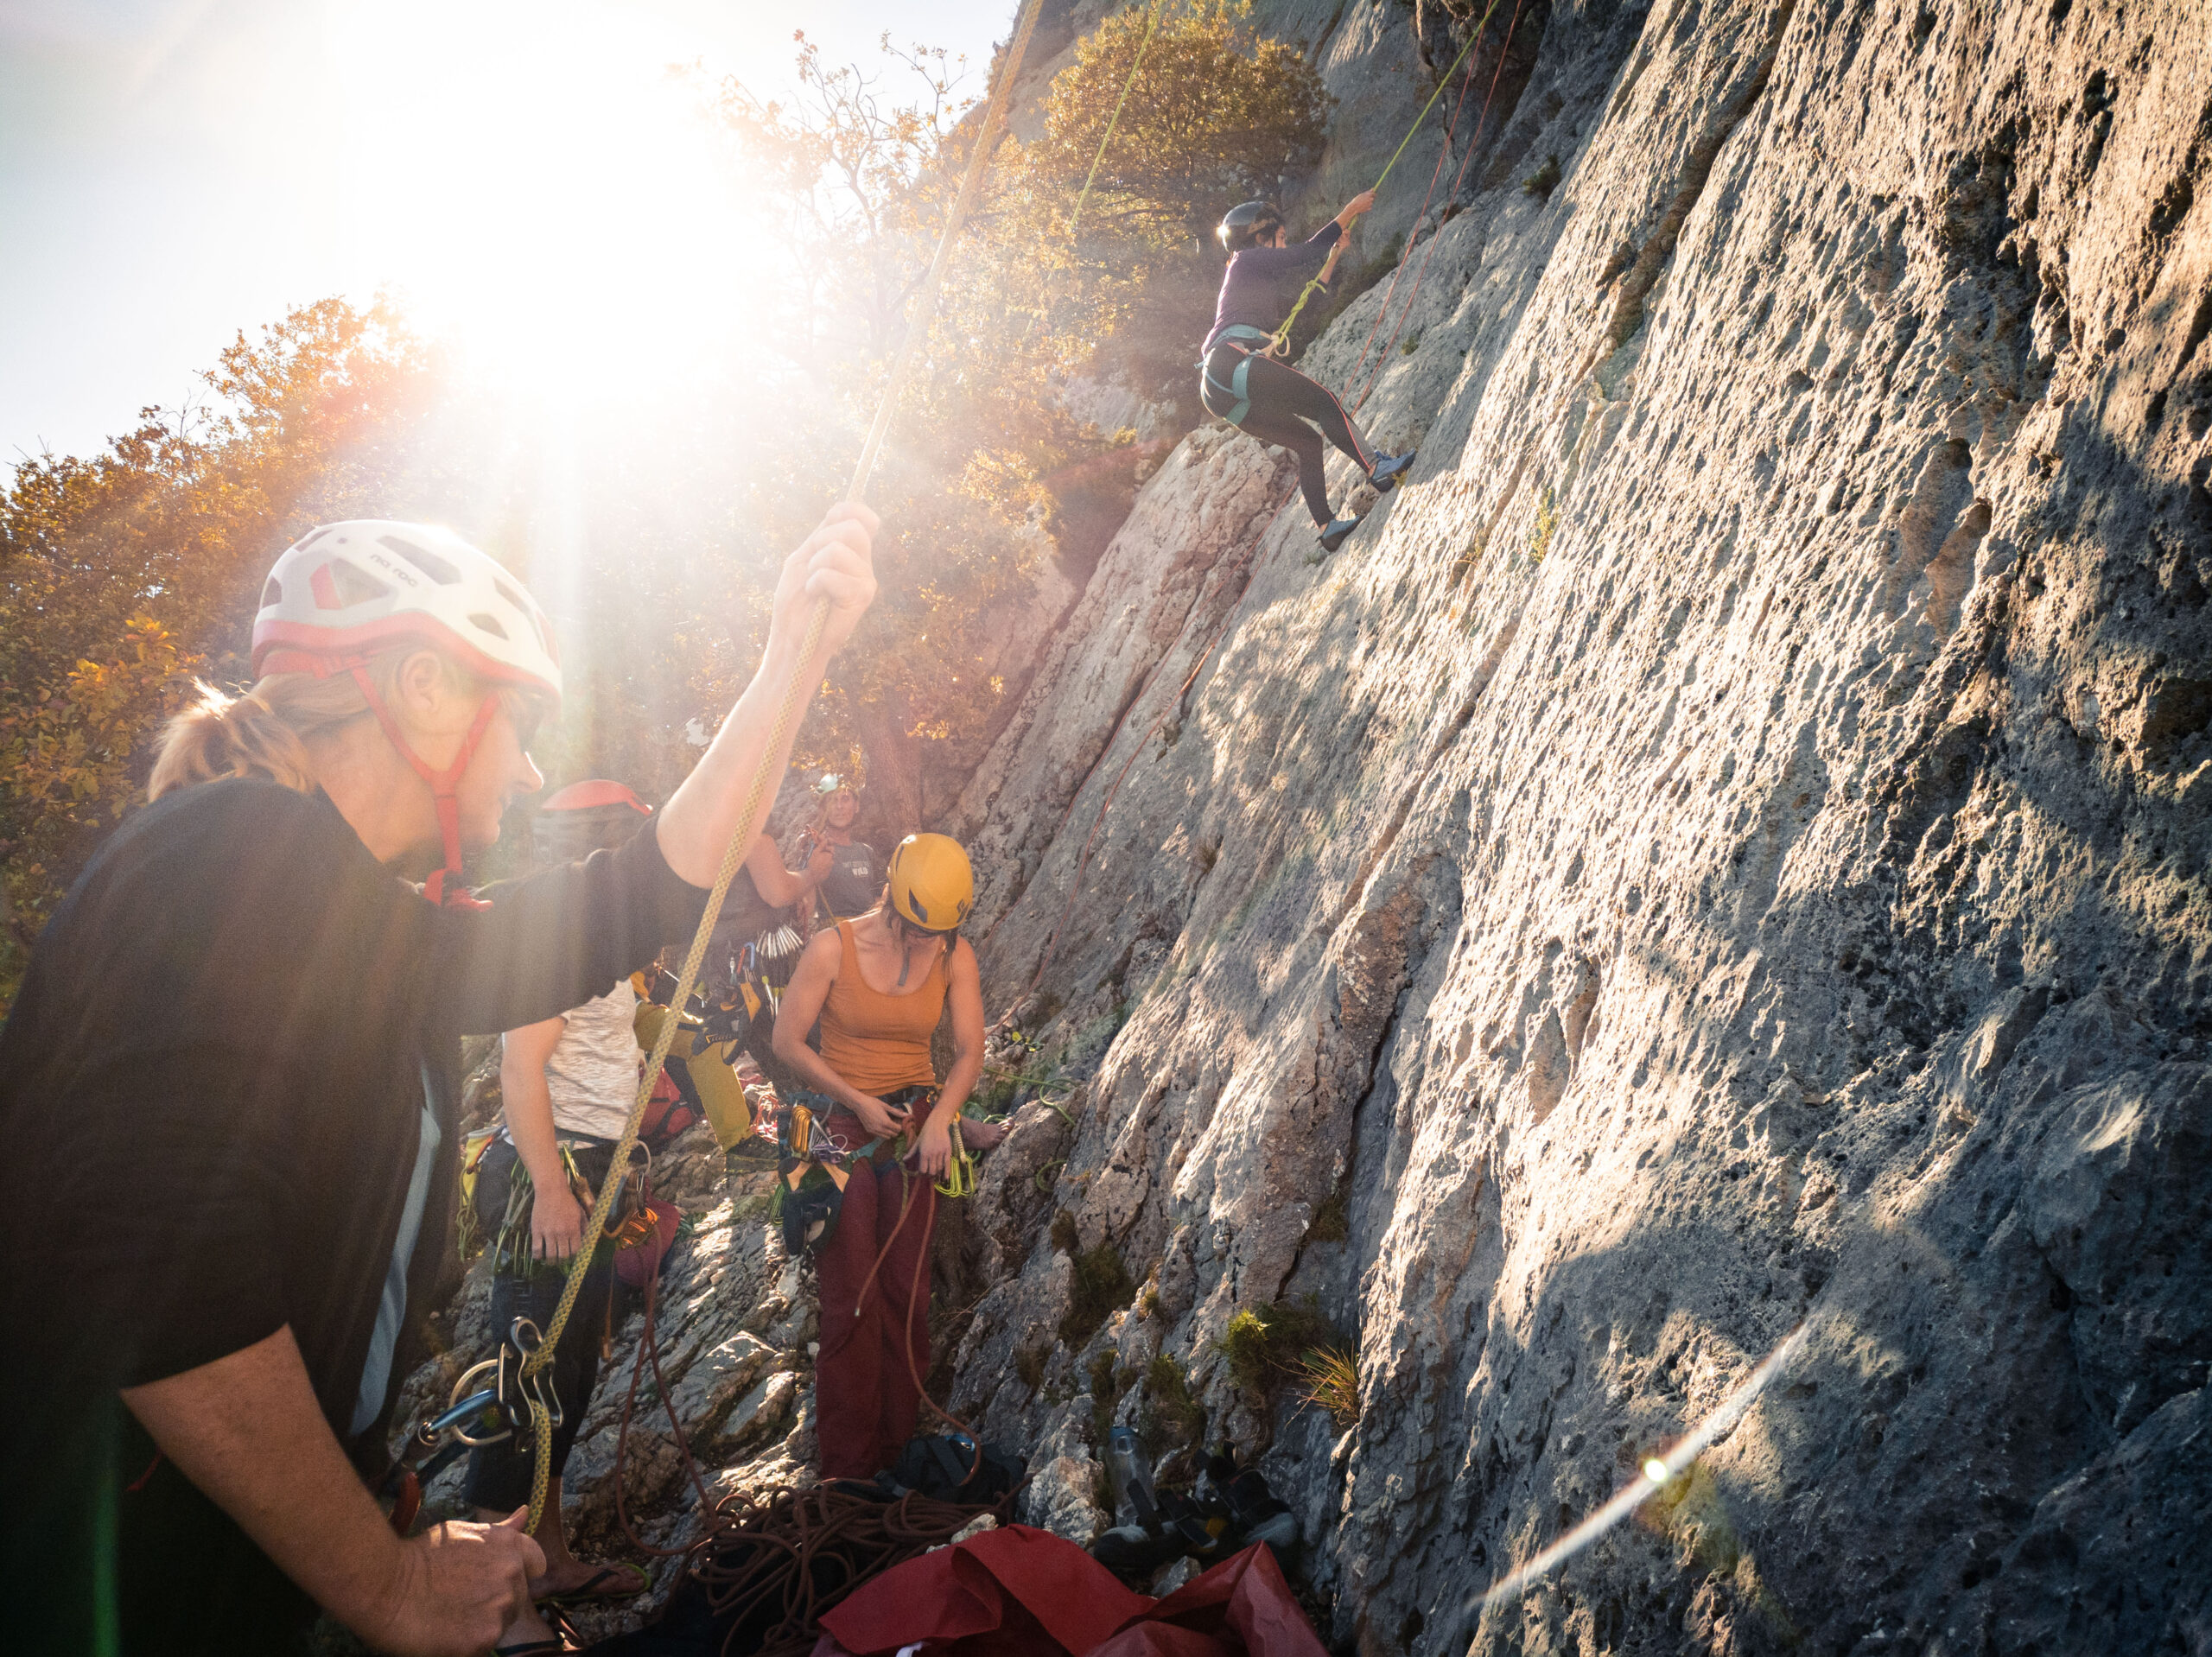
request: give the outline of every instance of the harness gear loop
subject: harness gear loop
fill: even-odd
[[[1466,42],[1438,81],[1437,86],[1371,187],[1377,194],[1457,71],[1476,47],[1499,0],[1492,1],[1470,34]],[[1273,337],[1276,351],[1287,351],[1292,327],[1310,297],[1321,286],[1318,276],[1307,281],[1292,309]]]
[[[1251,408],[1248,385],[1249,365],[1254,356],[1269,354],[1274,340],[1266,331],[1247,325],[1238,324],[1223,329],[1214,340],[1214,350],[1227,346],[1240,352],[1238,363],[1226,384],[1214,377],[1208,367],[1211,354],[1199,364],[1205,383],[1220,394],[1236,399],[1232,408],[1220,416],[1241,428]]]
[[[884,392],[859,457],[848,498],[863,494],[895,408],[897,397],[934,308],[950,248],[975,197],[1003,122],[1006,103],[1037,22],[1043,0],[1028,0],[993,90],[981,134],[925,276],[917,326],[910,327],[887,375]],[[821,642],[830,606],[825,598],[814,604],[793,670],[774,714],[762,761],[756,768],[677,981],[671,1008],[687,1005],[731,882],[748,851],[772,784],[770,757],[781,747],[807,688],[805,671]],[[665,1064],[680,1019],[665,1019],[644,1068],[636,1099],[610,1161],[610,1170],[626,1168],[658,1077]],[[579,1294],[594,1248],[578,1250],[540,1346],[523,1363],[524,1377],[531,1380],[550,1365]],[[540,1399],[532,1395],[533,1470],[526,1529],[534,1531],[543,1517],[550,1479],[551,1437]],[[582,1235],[595,1239],[603,1233],[620,1181],[610,1177],[601,1182]]]

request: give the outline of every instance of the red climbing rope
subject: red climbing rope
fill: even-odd
[[[1462,82],[1424,200],[1411,225],[1414,232],[1426,214],[1444,164],[1448,160],[1452,139],[1475,68],[1474,56],[1469,54]],[[1347,385],[1356,379],[1364,364],[1383,317],[1387,314],[1396,284],[1405,266],[1402,257],[1393,269],[1390,283],[1357,359],[1346,378]]]
[[[1376,359],[1374,369],[1353,405],[1355,414],[1362,408],[1379,379],[1382,371],[1415,304],[1427,264],[1441,238],[1442,226],[1440,223],[1422,256],[1405,309],[1401,314],[1389,342]],[[1516,0],[1516,10],[1500,47],[1497,63],[1474,130],[1471,134],[1467,152],[1455,180],[1452,198],[1456,200],[1480,140],[1481,134],[1502,76],[1510,43],[1516,31],[1524,0]],[[1370,342],[1390,304],[1390,293],[1387,292],[1369,337]],[[1366,349],[1363,345],[1360,359],[1346,380],[1347,386],[1357,377],[1366,359]],[[1402,260],[1392,278],[1391,291],[1395,290],[1398,273],[1402,271],[1405,263]],[[1473,65],[1471,58],[1468,71],[1471,74]],[[1427,203],[1425,199],[1422,211],[1425,215]],[[1418,215],[1414,223],[1417,230],[1420,220]],[[1446,154],[1449,146],[1447,131]]]

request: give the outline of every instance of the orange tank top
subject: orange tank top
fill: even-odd
[[[878,1096],[907,1085],[934,1086],[936,1080],[931,1054],[931,1038],[940,1019],[949,983],[945,955],[941,953],[920,986],[909,994],[885,994],[874,990],[862,976],[852,922],[839,921],[837,928],[843,952],[839,973],[827,996],[820,1017],[820,1057],[830,1068],[855,1089]]]

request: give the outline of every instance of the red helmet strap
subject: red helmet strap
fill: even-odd
[[[436,771],[412,749],[362,665],[352,665],[350,670],[389,742],[432,790],[445,862],[424,884],[424,896],[435,905],[481,908],[490,905],[474,897],[459,885],[462,860],[457,787],[500,705],[499,692],[486,693],[451,765]]]

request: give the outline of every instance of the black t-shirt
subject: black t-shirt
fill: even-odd
[[[0,1216],[0,1326],[9,1344],[0,1387],[0,1559],[7,1561],[9,1643],[26,1651],[92,1651],[103,1622],[118,1631],[123,1653],[286,1650],[313,1609],[238,1527],[163,1460],[116,1395],[117,1389],[181,1373],[291,1328],[327,1421],[345,1443],[419,1144],[425,1091],[442,1133],[408,1284],[418,1305],[443,1264],[455,1190],[458,1037],[540,1021],[601,993],[695,926],[703,895],[668,870],[654,835],[486,891],[489,910],[435,909],[375,860],[326,797],[242,778],[191,787],[136,815],[103,848],[44,932],[0,1043],[0,1137],[13,1165]],[[361,1463],[381,1463],[383,1421],[349,1447]]]
[[[865,842],[855,841],[843,846],[823,841],[833,856],[832,867],[818,889],[823,903],[839,919],[850,919],[873,908],[881,895],[884,881],[881,862],[873,847]]]

